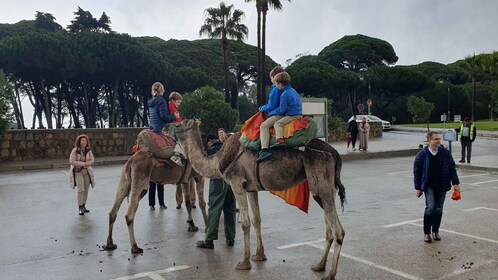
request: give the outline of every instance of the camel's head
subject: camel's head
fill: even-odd
[[[200,120],[188,119],[186,119],[181,122],[170,124],[168,128],[174,136],[174,137],[180,141],[184,141],[187,137],[190,131],[198,131],[198,127],[200,126],[201,122]]]

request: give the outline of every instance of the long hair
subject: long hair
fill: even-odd
[[[82,134],[78,136],[75,141],[75,148],[77,148],[77,152],[80,153],[81,153],[81,149],[80,147],[81,141],[84,137],[86,139],[87,143],[87,145],[83,151],[83,155],[87,155],[85,154],[91,149],[90,147],[90,143],[88,135]]]

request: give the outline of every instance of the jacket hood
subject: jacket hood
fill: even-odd
[[[154,98],[148,100],[148,106],[151,108],[153,108],[157,106],[160,102],[160,99],[163,97],[157,96],[156,97],[152,97]]]

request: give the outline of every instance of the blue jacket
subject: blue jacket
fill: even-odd
[[[452,185],[460,184],[458,176],[456,171],[455,164],[454,160],[451,154],[442,146],[438,147],[439,169],[441,181],[441,185],[442,191],[446,192],[450,190]],[[415,189],[419,189],[426,192],[429,183],[428,181],[429,173],[429,158],[430,152],[427,145],[418,153],[415,159],[414,164],[413,170],[414,180],[414,185]]]
[[[280,104],[273,115],[291,116],[302,115],[302,105],[299,94],[289,85],[283,88],[282,92],[280,96]]]
[[[155,132],[159,133],[163,131],[164,126],[168,123],[172,123],[175,119],[175,115],[170,115],[168,107],[164,98],[160,96],[156,96],[148,101],[149,111],[150,116],[149,117],[150,126],[149,128]]]
[[[279,107],[281,93],[276,85],[272,85],[272,87],[269,94],[269,99],[267,104],[263,106],[260,107],[259,111],[262,112],[268,112],[269,117],[275,114],[274,110]]]

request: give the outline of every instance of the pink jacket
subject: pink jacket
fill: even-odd
[[[76,182],[74,176],[74,167],[86,167],[88,171],[88,173],[90,177],[90,183],[93,189],[95,186],[95,181],[94,174],[92,166],[94,162],[94,158],[93,154],[91,150],[87,153],[85,161],[81,161],[81,154],[77,153],[77,148],[74,148],[71,153],[70,155],[69,162],[71,166],[70,165],[69,176],[69,183],[70,188],[74,189],[76,186]]]

